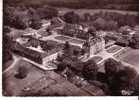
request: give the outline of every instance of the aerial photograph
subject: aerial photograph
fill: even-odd
[[[2,55],[3,59],[2,64],[2,95],[7,97],[11,96],[26,97],[36,97],[73,96],[139,96],[139,0],[3,0],[3,26]]]

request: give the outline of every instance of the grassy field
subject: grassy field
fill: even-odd
[[[6,73],[3,75],[4,85],[3,87],[5,87],[5,90],[4,91],[8,92],[8,95],[20,95],[22,89],[27,85],[37,80],[44,75],[42,71],[37,68],[33,65],[23,60],[21,60],[9,71],[11,72]],[[17,72],[17,71],[19,67],[19,66],[23,66],[24,65],[28,70],[28,74],[26,78],[22,79],[17,79],[15,76],[15,72]]]
[[[139,50],[131,50],[127,52],[123,55],[122,54],[121,60],[128,63],[137,67],[139,67]]]
[[[63,41],[68,41],[70,38],[69,37],[61,36],[56,36],[55,39]]]
[[[115,47],[108,48],[107,51],[109,53],[114,53],[121,49],[121,47],[119,46],[113,46]]]
[[[92,60],[93,60],[97,63],[103,59],[103,58],[99,56],[96,56],[91,59]]]
[[[76,39],[71,39],[70,42],[72,43],[79,44],[83,44],[84,42],[84,41]]]

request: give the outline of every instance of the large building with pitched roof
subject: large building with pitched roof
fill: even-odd
[[[99,36],[95,37],[90,37],[83,45],[82,49],[84,49],[86,53],[85,54],[86,57],[91,57],[96,54],[104,50],[105,48],[105,39],[104,41],[103,37]]]

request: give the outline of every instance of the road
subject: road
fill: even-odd
[[[13,54],[13,62],[8,68],[3,71],[3,74],[6,73],[14,67],[15,67],[15,65],[19,62],[17,61],[21,60],[21,57],[17,56]]]

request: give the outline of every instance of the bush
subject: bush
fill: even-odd
[[[90,60],[90,61],[84,63],[84,66],[82,72],[83,76],[88,80],[95,80],[97,77],[98,70],[98,66],[97,65],[94,61]]]
[[[65,22],[73,24],[79,23],[80,17],[80,16],[72,11],[71,12],[67,12],[64,16],[64,18]]]
[[[37,30],[41,28],[42,24],[41,22],[36,20],[32,20],[32,24],[31,22],[30,27]]]
[[[138,34],[134,34],[132,38],[132,41],[130,45],[131,45],[131,47],[138,49],[139,49],[139,34],[137,33]]]
[[[139,95],[139,75],[138,75],[134,78],[133,83],[134,91],[133,95],[137,95],[135,96]]]
[[[121,66],[120,63],[111,58],[110,58],[106,60],[104,64],[105,68],[105,73],[108,75],[106,76],[110,76],[116,74],[119,70]]]
[[[128,66],[124,67],[124,69],[120,70],[117,74],[117,78],[119,83],[121,84],[121,88],[127,87],[131,86],[129,85],[132,84],[134,78],[136,77],[137,73],[135,69],[130,67],[126,67]],[[124,87],[122,87],[123,84]]]
[[[40,8],[39,9],[38,7],[37,12],[41,19],[50,19],[57,16],[58,14],[58,13],[57,9],[50,7],[42,7]]]
[[[60,62],[57,67],[58,67],[56,71],[63,71],[66,67],[67,66],[66,63],[62,62]]]
[[[28,71],[26,67],[22,66],[21,65],[18,69],[17,74],[14,76],[19,79],[25,79],[23,78],[27,77]]]
[[[7,63],[6,62],[13,59],[11,51],[13,43],[12,45],[12,41],[13,42],[11,38],[5,34],[4,33],[3,40],[3,63]]]

